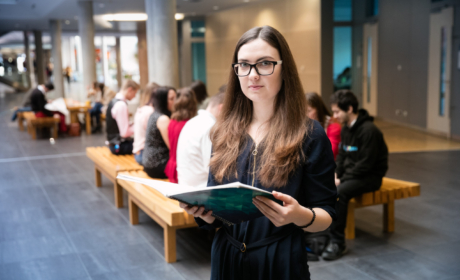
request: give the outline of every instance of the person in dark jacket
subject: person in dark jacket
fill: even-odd
[[[323,259],[328,260],[334,260],[339,258],[347,252],[345,241],[345,230],[348,204],[349,200],[364,193],[375,191],[379,189],[388,168],[388,150],[382,132],[373,124],[373,119],[366,110],[362,109],[358,110],[358,101],[355,95],[349,90],[341,90],[334,93],[331,99],[331,104],[334,117],[342,123],[341,140],[339,147],[339,153],[336,159],[336,183],[339,199],[336,204],[337,220],[333,222],[330,228],[330,234],[331,240],[322,255]]]
[[[48,102],[45,94],[54,89],[54,85],[50,82],[43,85],[39,85],[36,89],[32,91],[30,98],[30,102],[31,108],[37,118],[48,117],[53,117],[54,115],[58,115],[60,119],[59,128],[59,132],[63,133],[67,132],[67,127],[65,121],[65,115],[59,112],[55,111],[50,111],[45,108],[45,106]]]

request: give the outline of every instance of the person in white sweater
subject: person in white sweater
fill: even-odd
[[[209,170],[209,164],[211,156],[212,144],[209,135],[209,133],[220,113],[224,97],[224,93],[219,93],[210,98],[208,106],[205,110],[199,110],[197,115],[186,123],[181,132],[179,137],[177,149],[177,163],[178,183],[181,184],[196,187],[206,187]]]

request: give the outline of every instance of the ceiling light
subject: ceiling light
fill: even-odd
[[[70,24],[70,21],[69,20],[65,20],[65,24],[68,25]]]
[[[183,20],[184,18],[184,14],[182,13],[176,13],[175,15],[175,19],[178,20]]]
[[[100,3],[99,6],[100,8],[104,8],[105,6],[105,4],[104,3]]]
[[[148,17],[147,14],[143,13],[119,13],[117,14],[109,14],[103,15],[103,19],[107,21],[146,21]]]
[[[247,3],[248,2],[250,1],[248,0],[242,0]]]
[[[214,6],[213,8],[214,10],[218,10],[219,8],[219,6]]]

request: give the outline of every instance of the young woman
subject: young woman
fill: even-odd
[[[331,143],[333,154],[335,159],[338,153],[339,149],[339,144],[341,141],[341,126],[338,121],[334,119],[329,111],[325,105],[321,97],[316,93],[312,92],[306,94],[307,104],[307,114],[309,118],[319,121],[321,125],[325,130],[328,137]]]
[[[134,133],[133,152],[135,159],[138,163],[142,165],[142,158],[143,150],[145,145],[147,125],[150,116],[154,111],[153,103],[156,91],[159,85],[155,83],[149,83],[146,87],[143,93],[143,99],[141,104],[145,104],[138,108],[134,117]]]
[[[170,146],[169,160],[167,164],[165,169],[165,173],[169,179],[173,183],[178,183],[177,167],[176,156],[177,145],[180,133],[182,129],[188,120],[195,116],[197,112],[197,103],[195,95],[191,88],[184,88],[179,90],[174,105],[173,109],[173,113],[171,117],[171,121],[168,127],[168,134]]]
[[[334,161],[330,143],[322,127],[316,122],[310,121],[306,114],[306,101],[293,57],[283,36],[271,26],[252,28],[240,38],[233,55],[233,67],[229,80],[221,113],[211,132],[213,147],[208,187],[237,181],[272,192],[275,198],[284,202],[283,206],[263,197],[255,197],[252,202],[263,213],[263,217],[231,226],[224,225],[212,216],[212,210],[204,214],[204,207],[181,205],[189,214],[194,215],[199,226],[206,229],[222,228],[216,232],[212,248],[211,279],[310,279],[307,262],[303,230],[314,232],[326,230],[335,216],[336,188],[334,184]]]
[[[147,126],[145,144],[142,159],[142,165],[144,166],[144,170],[151,178],[167,178],[164,172],[167,163],[169,159],[169,149],[168,126],[169,126],[171,113],[176,96],[176,92],[174,88],[168,87],[159,87],[154,95],[153,102],[154,112],[150,115]]]

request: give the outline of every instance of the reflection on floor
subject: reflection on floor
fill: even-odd
[[[395,124],[378,120],[374,122],[382,131],[390,153],[401,152],[437,151],[456,150],[460,150],[460,142],[447,139],[444,137],[432,135],[418,130]]]
[[[9,121],[11,108],[21,102],[21,96],[8,95],[0,100],[0,160],[0,203],[0,280],[48,280],[133,279],[137,280],[158,279],[210,279],[211,241],[208,234],[195,228],[178,230],[177,243],[178,263],[166,264],[163,257],[163,230],[149,217],[141,212],[140,225],[130,226],[128,207],[117,209],[114,205],[113,184],[103,177],[102,188],[95,187],[93,166],[84,154],[85,147],[104,144],[104,135],[100,134],[58,138],[53,145],[48,139],[31,140],[27,132],[18,131],[16,124]],[[439,280],[460,279],[460,267],[458,263],[460,248],[460,218],[458,214],[460,195],[458,167],[460,163],[460,151],[441,152],[403,153],[390,154],[388,177],[422,183],[421,196],[397,201],[395,215],[395,232],[391,234],[382,232],[382,206],[375,206],[356,209],[356,239],[347,243],[350,249],[350,253],[339,260],[331,262],[322,261],[309,263],[312,280],[374,280],[378,279],[403,280],[435,279]],[[389,127],[386,131],[387,142],[394,143],[388,133],[398,134],[400,130]]]

